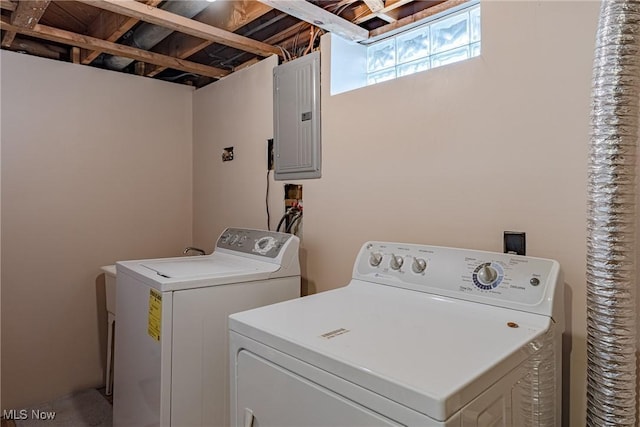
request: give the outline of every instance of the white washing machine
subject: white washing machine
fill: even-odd
[[[227,319],[231,313],[298,297],[300,293],[299,240],[295,235],[266,231],[236,228],[224,230],[212,255],[117,262],[115,373],[114,382],[114,426],[225,426],[229,424],[228,334]]]
[[[356,260],[351,282],[345,287],[232,315],[230,321],[231,425],[236,427],[333,426],[559,426],[561,405],[562,281],[559,264],[552,260],[489,252],[399,243],[369,242],[363,246]]]

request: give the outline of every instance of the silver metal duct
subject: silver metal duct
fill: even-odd
[[[588,356],[587,379],[587,426],[635,426],[637,421],[636,389],[637,385],[636,358],[637,339],[636,296],[637,279],[636,264],[636,172],[640,92],[640,0],[603,0],[600,14],[593,72],[592,105],[592,128],[588,177],[587,264],[587,344]]]
[[[143,23],[135,30],[133,34],[127,41],[128,45],[141,49],[148,50],[157,44],[173,32],[173,30],[163,27],[147,23]],[[186,17],[191,18],[206,8],[210,3],[202,1],[168,0],[161,8],[166,11]],[[115,70],[122,70],[134,61],[133,59],[116,56],[107,56],[103,63],[109,68]]]

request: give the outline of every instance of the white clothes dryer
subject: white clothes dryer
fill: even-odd
[[[210,255],[120,262],[116,263],[116,329],[114,395],[114,426],[221,426],[229,424],[228,334],[227,319],[231,313],[298,297],[300,293],[299,239],[291,234],[249,229],[230,228],[224,231],[217,241],[215,250]]]
[[[441,426],[560,426],[561,399],[562,280],[559,264],[552,260],[498,253],[401,243],[369,242],[362,247],[355,263],[351,282],[345,287],[232,315],[229,320],[230,336],[231,426]]]

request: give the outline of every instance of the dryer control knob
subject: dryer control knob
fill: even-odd
[[[494,268],[489,265],[483,265],[477,273],[477,277],[479,281],[483,284],[488,285],[493,283],[498,277],[498,273],[495,268]]]
[[[369,258],[369,263],[370,265],[375,267],[379,266],[382,260],[383,256],[378,252],[372,252]]]
[[[402,256],[397,256],[391,253],[390,266],[393,270],[399,270],[403,264],[403,260],[404,261]]]
[[[425,260],[421,258],[414,258],[412,265],[412,271],[415,273],[421,273],[425,271],[427,264]]]

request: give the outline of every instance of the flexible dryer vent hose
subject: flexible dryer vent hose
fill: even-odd
[[[597,36],[593,73],[592,104],[592,128],[588,174],[587,255],[587,426],[635,426],[637,421],[636,372],[637,323],[636,312],[637,263],[636,254],[636,175],[640,90],[640,0],[603,0],[601,8]]]

